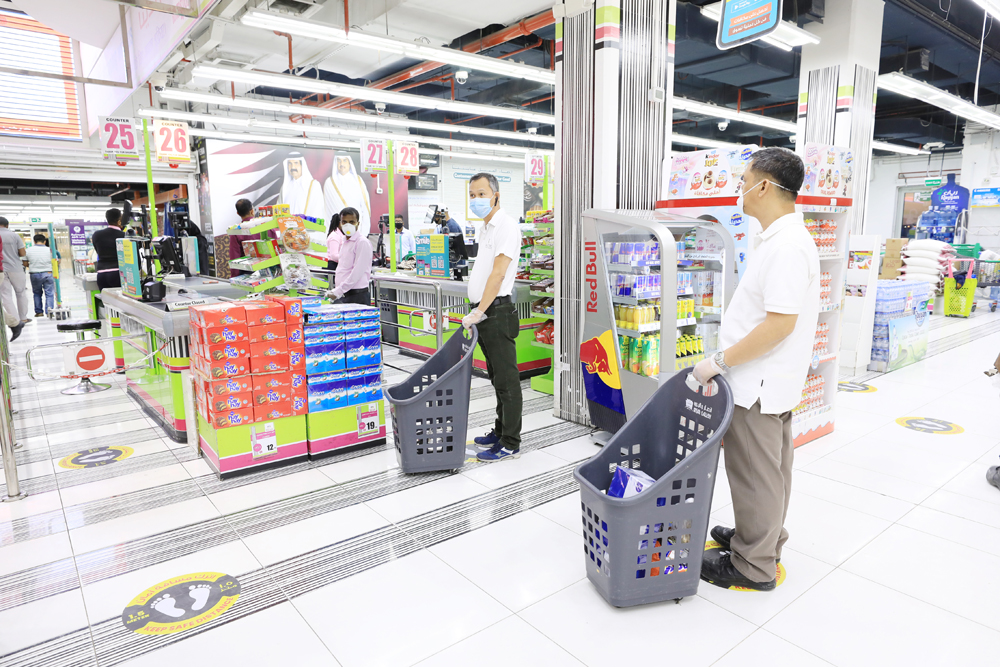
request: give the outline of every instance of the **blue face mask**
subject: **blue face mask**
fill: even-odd
[[[483,198],[477,198],[471,200],[469,204],[470,209],[475,216],[483,220],[489,213],[493,207],[489,199]]]

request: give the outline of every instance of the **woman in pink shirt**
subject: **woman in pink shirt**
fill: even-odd
[[[350,303],[367,305],[371,303],[370,288],[373,251],[369,239],[358,231],[359,214],[355,208],[347,207],[340,212],[340,230],[347,239],[339,249],[338,264],[336,271],[336,287],[327,294],[340,303]]]
[[[327,250],[328,270],[335,272],[339,264],[341,248],[347,239],[340,229],[341,222],[340,219],[340,214],[335,213],[332,216],[329,228],[327,240]],[[335,284],[334,280],[335,276],[331,274],[330,282],[331,289]]]

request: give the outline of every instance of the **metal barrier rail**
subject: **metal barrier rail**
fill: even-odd
[[[36,378],[32,360],[32,354],[39,350],[55,348],[62,348],[91,346],[97,343],[112,343],[118,341],[125,342],[143,354],[149,361],[149,367],[152,367],[152,359],[160,350],[156,348],[155,344],[150,333],[94,339],[67,341],[60,343],[36,346],[29,349],[25,355],[26,370],[33,381],[44,381],[66,379],[79,379],[85,377],[95,377],[121,371],[117,366],[114,370],[95,373],[85,373],[62,375],[50,375],[42,373]],[[147,350],[135,343],[139,340],[144,340],[147,345]],[[126,367],[131,370],[138,366]]]
[[[2,303],[0,303],[0,359],[0,391],[2,395],[3,404],[0,408],[0,458],[2,458],[6,487],[6,495],[0,501],[7,502],[23,499],[27,494],[21,491],[17,473],[17,466],[15,454],[16,444],[16,435],[13,421],[10,374],[9,367],[9,353],[7,335],[7,327],[4,320]]]
[[[440,281],[427,279],[379,274],[373,274],[372,279],[375,285],[374,294],[375,305],[380,309],[380,324],[384,326],[391,326],[401,329],[407,329],[417,336],[428,336],[432,334],[424,330],[412,327],[412,317],[414,313],[435,313],[435,325],[436,349],[441,349],[443,342],[443,314],[442,293]],[[432,310],[417,304],[412,304],[378,298],[380,288],[401,290],[434,295],[434,306]],[[381,318],[382,305],[401,306],[412,309],[409,315],[408,322],[409,326],[394,322],[387,321]]]

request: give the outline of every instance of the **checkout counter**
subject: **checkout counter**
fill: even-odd
[[[93,294],[88,293],[93,316],[100,312],[109,323],[112,336],[146,334],[147,345],[152,345],[152,349],[165,348],[155,356],[151,367],[127,371],[127,392],[139,401],[147,415],[161,425],[170,438],[178,442],[187,442],[187,410],[185,400],[185,388],[189,386],[189,315],[186,309],[168,310],[168,303],[198,298],[215,297],[238,299],[245,296],[246,292],[223,279],[200,276],[185,277],[169,275],[162,278],[167,290],[166,300],[155,303],[146,303],[122,294],[121,289],[96,290],[96,274],[77,276],[84,279],[84,288],[88,289],[87,276],[93,275]],[[115,344],[115,354],[118,364],[133,362],[151,351],[124,348],[120,342]]]
[[[399,271],[395,274],[385,270],[374,270],[372,275],[383,322],[396,322],[400,327],[383,326],[383,342],[398,345],[403,353],[419,358],[428,358],[437,348],[433,318],[436,314],[436,294],[428,290],[408,289],[405,282],[394,281],[393,276],[409,279],[418,278],[413,271]],[[518,367],[522,379],[547,374],[551,369],[552,351],[535,342],[535,331],[549,320],[543,316],[531,311],[532,303],[538,299],[530,294],[529,281],[519,281],[515,283],[513,295],[520,322],[520,331],[516,341]],[[444,341],[450,336],[450,332],[461,327],[462,318],[469,312],[468,282],[420,276],[418,281],[425,283],[436,282],[440,287],[442,312],[447,315],[442,323]],[[486,376],[486,362],[478,345],[474,354],[474,367],[482,376]]]

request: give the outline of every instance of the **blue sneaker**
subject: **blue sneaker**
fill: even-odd
[[[520,450],[512,451],[503,447],[498,444],[489,450],[480,452],[477,457],[480,461],[492,462],[507,459],[516,459],[520,457]]]
[[[495,446],[500,440],[499,436],[496,435],[495,429],[492,429],[487,435],[474,438],[474,444],[481,448],[489,449]]]

